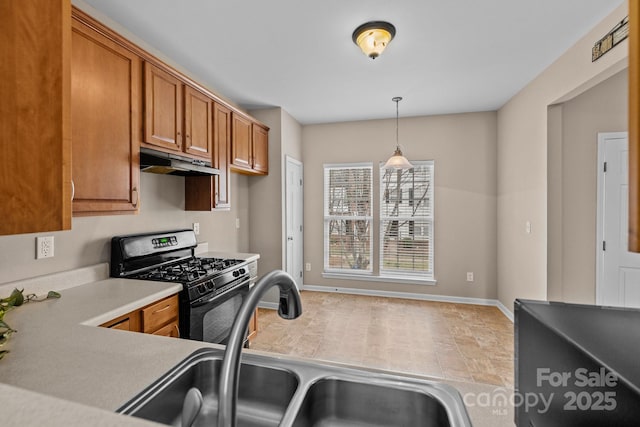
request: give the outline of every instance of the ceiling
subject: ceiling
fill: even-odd
[[[395,117],[394,95],[404,97],[399,106],[401,116],[412,116],[495,110],[500,107],[624,0],[395,0],[326,0],[320,1],[286,0],[82,0],[125,28],[189,72],[192,77],[246,109],[281,106],[302,124],[334,122]],[[353,29],[370,20],[387,20],[397,27],[397,35],[377,60],[368,59],[351,40]]]

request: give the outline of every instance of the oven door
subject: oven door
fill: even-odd
[[[194,340],[212,343],[226,344],[234,321],[241,306],[249,292],[249,286],[250,282],[248,278],[229,290],[221,294],[215,296],[208,300],[190,303],[186,314],[188,318],[188,338]]]

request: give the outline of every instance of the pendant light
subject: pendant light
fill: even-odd
[[[386,169],[413,169],[413,166],[404,156],[399,146],[398,129],[399,118],[398,107],[399,102],[402,100],[402,97],[395,97],[391,99],[396,103],[396,148],[394,154],[390,157],[386,163],[383,168]]]

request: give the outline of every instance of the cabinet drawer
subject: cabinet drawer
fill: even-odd
[[[148,333],[153,333],[168,323],[178,319],[178,296],[174,295],[142,309],[142,316],[143,332]]]
[[[172,322],[159,329],[152,333],[154,335],[179,338],[180,334],[177,322]]]

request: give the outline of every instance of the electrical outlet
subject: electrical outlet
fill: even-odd
[[[38,259],[54,257],[54,236],[46,236],[42,237],[36,237],[36,259]]]
[[[196,236],[200,234],[200,224],[198,222],[194,222],[192,225],[193,230]]]
[[[309,262],[308,261],[305,265],[305,270],[308,272],[312,271],[311,270],[311,263]]]
[[[473,282],[474,280],[474,273],[472,272],[468,272],[466,273],[467,275],[467,282]]]
[[[239,229],[240,227],[240,218],[236,218],[236,228]]]

